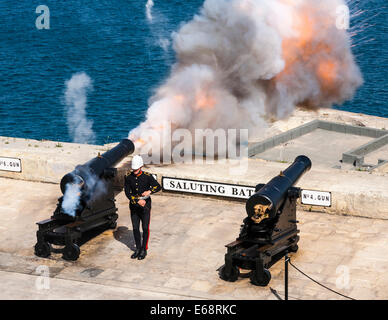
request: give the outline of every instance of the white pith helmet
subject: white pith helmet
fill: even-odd
[[[132,170],[136,170],[143,166],[143,160],[141,156],[139,155],[135,155],[132,159]]]

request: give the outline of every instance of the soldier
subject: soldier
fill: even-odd
[[[130,202],[129,206],[131,214],[131,219],[133,227],[133,232],[136,245],[136,249],[130,258],[141,260],[145,258],[147,254],[148,247],[151,206],[151,199],[150,195],[161,190],[161,186],[154,178],[151,174],[142,171],[143,164],[143,160],[141,156],[135,155],[132,160],[132,172],[127,174],[125,177],[125,193]],[[141,241],[140,228],[140,221],[142,222],[143,238]]]

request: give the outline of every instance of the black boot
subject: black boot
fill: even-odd
[[[131,256],[132,259],[134,259],[138,258],[140,253],[140,249],[136,249],[135,251]]]
[[[147,253],[148,252],[144,249],[143,248],[140,252],[140,254],[138,256],[138,260],[142,260],[146,257]]]

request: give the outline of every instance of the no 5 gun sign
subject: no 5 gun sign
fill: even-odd
[[[0,170],[5,171],[16,172],[20,172],[22,171],[21,160],[17,158],[14,158],[0,157]]]

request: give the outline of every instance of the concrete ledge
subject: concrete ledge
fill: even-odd
[[[303,176],[296,186],[306,189],[321,191],[328,191],[332,193],[332,207],[318,207],[303,205],[298,206],[304,210],[322,212],[340,215],[347,215],[383,219],[388,219],[388,179],[383,175],[374,175],[364,171],[344,171],[319,167],[315,167],[313,163],[312,169]],[[289,163],[284,163],[270,162],[258,159],[249,159],[247,172],[239,176],[232,176],[229,171],[239,165],[234,160],[227,163],[216,163],[212,165],[178,164],[166,166],[155,166],[147,168],[148,171],[157,175],[160,182],[162,176],[205,181],[227,183],[250,186],[254,187],[259,183],[266,183],[289,165]]]
[[[383,173],[381,174],[388,173],[388,160],[380,160],[378,164],[370,170],[377,173]]]
[[[385,165],[379,170],[379,175],[366,172],[340,170],[315,166],[313,162],[312,170],[303,176],[297,186],[306,189],[332,192],[332,206],[328,208],[307,206],[301,206],[306,210],[310,210],[343,215],[341,214],[383,219],[388,219],[388,181],[383,170],[387,170]],[[271,162],[258,159],[247,159],[247,169],[239,175],[233,175],[233,170],[240,166],[239,161],[216,161],[212,164],[179,164],[147,166],[146,170],[157,175],[160,183],[163,176],[245,185],[254,187],[259,183],[266,183],[289,165],[288,163]],[[105,151],[103,146],[80,146],[70,144],[64,147],[65,151],[61,152],[54,149],[48,152],[20,149],[3,149],[0,156],[17,157],[22,159],[23,169],[22,173],[0,171],[0,176],[9,178],[32,181],[59,183],[63,175],[73,170],[77,164],[81,164],[96,156],[98,152]],[[119,175],[114,185],[123,187],[123,177],[130,168],[130,156],[121,162],[118,167]],[[67,155],[67,148],[72,151]],[[58,187],[58,196],[60,191]]]
[[[352,163],[356,162],[356,164],[362,165],[364,162],[364,156],[369,153],[374,151],[382,147],[387,144],[388,144],[388,134],[386,134],[367,143],[361,146],[347,152],[343,154],[342,161],[346,163]],[[388,154],[387,157],[388,159]]]
[[[65,160],[56,156],[49,156],[44,154],[38,155],[25,152],[9,151],[5,154],[8,157],[20,158],[22,162],[22,172],[20,173],[0,171],[0,177],[10,178],[23,180],[40,182],[59,183],[60,179],[63,177],[64,173],[72,171],[77,164],[73,159],[67,159]],[[4,151],[2,151],[2,155],[4,155]]]
[[[264,141],[254,144],[248,148],[248,156],[251,157],[257,154],[265,151],[276,146],[294,139],[311,132],[318,128],[320,120],[315,120],[303,125],[298,127],[264,140]]]
[[[251,157],[284,143],[300,137],[317,129],[332,131],[345,134],[350,134],[375,138],[374,140],[352,150],[344,152],[342,158],[342,163],[349,163],[358,166],[363,165],[365,155],[382,147],[388,143],[388,135],[386,130],[352,125],[321,120],[317,119],[277,135],[264,140],[258,143],[251,145],[248,149],[248,156]]]
[[[337,169],[313,163],[312,169],[302,177],[297,186],[305,189],[325,191],[331,191],[333,200],[331,208],[303,206],[305,210],[320,211],[340,215],[350,215],[373,218],[388,219],[388,164],[384,161],[388,159],[380,159],[379,165],[369,172],[355,170],[348,164],[341,169]],[[0,156],[20,158],[22,162],[23,172],[19,173],[0,171],[0,177],[31,181],[58,183],[65,174],[73,170],[77,164],[82,164],[96,156],[98,152],[103,153],[113,145],[97,146],[34,140],[0,137]],[[296,111],[296,115],[286,120],[282,120],[272,124],[265,136],[270,138],[258,143],[252,143],[250,150],[260,151],[275,145],[283,143],[295,137],[299,137],[316,129],[325,129],[381,139],[373,144],[377,148],[379,141],[384,142],[388,131],[377,128],[388,128],[387,119],[329,109],[316,112]],[[160,182],[162,176],[174,177],[251,186],[261,183],[265,183],[287,167],[290,163],[266,161],[259,159],[248,159],[246,171],[238,175],[233,175],[233,170],[239,167],[239,163],[235,161],[216,161],[212,164],[179,164],[147,166],[146,170],[157,175]],[[116,185],[122,186],[125,173],[130,169],[130,156],[119,164],[119,175]],[[227,207],[230,203],[225,202]],[[280,134],[274,136],[275,132]],[[60,192],[58,187],[58,197]]]
[[[0,148],[1,146],[0,156],[4,157],[17,158],[21,159],[22,165],[22,172],[18,173],[5,171],[0,170],[0,177],[40,182],[59,183],[63,175],[73,170],[76,165],[82,164],[94,157],[99,153],[102,153],[108,150],[105,146],[77,144],[73,143],[68,143],[49,141],[43,141],[15,138],[0,137]]]
[[[352,134],[374,138],[377,138],[382,136],[386,134],[386,131],[384,130],[374,128],[364,127],[346,124],[333,122],[322,120],[318,120],[318,128],[326,130],[333,131],[341,133]]]

